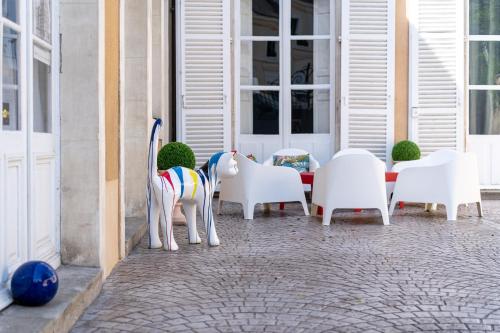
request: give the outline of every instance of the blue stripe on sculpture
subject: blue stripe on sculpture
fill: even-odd
[[[184,185],[183,174],[182,167],[178,166],[172,168],[176,173],[179,178],[179,179],[181,186],[181,193],[180,197],[182,198],[183,197],[184,189]]]

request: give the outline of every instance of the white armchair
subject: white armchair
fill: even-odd
[[[422,159],[415,161],[402,162],[395,165],[392,171],[399,172],[395,186],[389,212],[392,215],[397,202],[401,201],[408,202],[435,203],[444,204],[446,208],[448,220],[456,220],[459,204],[477,203],[478,215],[482,216],[482,209],[478,175],[477,162],[475,155],[471,153],[462,153],[450,150],[439,150]]]
[[[223,201],[235,202],[242,204],[244,212],[244,219],[253,219],[254,206],[258,203],[291,202],[301,202],[306,217],[309,213],[301,180],[299,173],[293,168],[274,166],[265,166],[254,162],[247,158],[242,154],[236,153],[235,158],[237,162],[239,173],[234,177],[222,180],[220,187],[218,213],[220,214]]]
[[[269,166],[273,166],[273,155],[284,156],[310,155],[309,156],[309,171],[313,173],[316,169],[320,167],[320,163],[315,159],[313,155],[304,150],[300,149],[292,148],[288,148],[286,149],[282,149],[274,153],[268,159],[263,162],[263,165]]]
[[[314,188],[312,202],[312,216],[316,215],[318,206],[323,206],[323,225],[329,225],[333,211],[337,209],[345,208],[349,209],[364,208],[372,208],[379,209],[382,215],[384,225],[389,225],[385,179],[385,164],[380,160],[371,154],[363,152],[349,152],[351,153],[337,155],[332,160],[322,167],[316,170],[314,180]]]

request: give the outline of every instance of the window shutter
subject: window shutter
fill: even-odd
[[[180,61],[179,86],[181,93],[180,107],[181,115],[180,140],[190,146],[194,151],[198,167],[206,162],[213,153],[230,149],[230,127],[231,121],[229,109],[229,69],[230,62],[229,45],[230,41],[229,20],[229,0],[182,0],[178,2],[180,10]]]
[[[463,149],[463,104],[464,66],[464,37],[463,25],[464,5],[463,0],[412,0],[410,11],[411,18],[410,39],[410,139],[418,143],[424,156],[438,149]]]
[[[390,152],[393,143],[394,77],[394,36],[395,2],[391,0],[344,0],[342,8],[342,18],[341,103],[341,148],[358,148],[367,149],[383,160],[390,162]]]

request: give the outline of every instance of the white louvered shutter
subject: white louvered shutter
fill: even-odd
[[[394,41],[395,0],[343,0],[342,5],[342,35],[341,88],[342,92],[341,121],[341,148],[360,148],[369,150],[378,157],[390,164],[390,152],[393,142],[394,78],[394,60],[395,56]]]
[[[463,26],[464,4],[463,0],[412,0],[410,10],[411,19],[410,38],[410,139],[418,143],[424,155],[439,149],[445,148],[463,150],[463,97],[464,75],[464,37]]]
[[[180,140],[190,146],[195,153],[197,165],[202,165],[213,153],[230,150],[230,126],[231,122],[229,108],[229,87],[230,53],[229,0],[178,0],[180,11],[180,44],[181,49],[180,61],[181,119],[181,127]]]

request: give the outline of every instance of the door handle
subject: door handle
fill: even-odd
[[[418,113],[419,108],[415,107],[413,107],[411,108],[412,112],[412,116],[413,118],[417,118],[419,114],[419,111]]]

